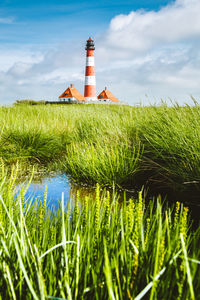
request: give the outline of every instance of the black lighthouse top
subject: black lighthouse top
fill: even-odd
[[[88,49],[95,50],[94,42],[91,38],[91,37],[87,40],[86,45],[85,51],[86,50]]]

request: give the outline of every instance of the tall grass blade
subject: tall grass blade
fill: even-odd
[[[185,262],[187,275],[189,287],[190,289],[191,300],[195,300],[195,298],[193,286],[191,273],[188,260],[187,251],[186,249],[184,240],[183,235],[184,234],[180,233],[181,242],[184,255]]]
[[[20,251],[16,238],[14,238],[15,249],[16,249],[17,254],[20,266],[22,271],[24,275],[24,277],[26,281],[32,295],[33,299],[38,300],[39,300],[39,298],[35,292],[35,291],[32,285],[30,279],[29,281],[29,277],[27,273],[24,265],[22,259]]]

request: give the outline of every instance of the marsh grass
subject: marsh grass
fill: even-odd
[[[199,191],[200,183],[200,156],[199,152],[200,136],[200,108],[195,102],[193,106],[177,106],[169,107],[164,104],[158,107],[153,106],[147,107],[139,107],[104,105],[97,105],[39,106],[20,105],[8,108],[0,107],[0,118],[2,126],[0,134],[0,156],[8,164],[12,164],[19,160],[34,164],[44,164],[48,169],[55,168],[67,172],[75,180],[83,180],[91,183],[100,182],[107,185],[115,184],[123,186],[129,186],[138,183],[142,185],[146,183],[157,190],[166,189],[191,193]]]
[[[193,232],[189,225],[189,214],[188,209],[178,202],[173,210],[163,206],[159,197],[146,204],[141,191],[136,199],[131,199],[120,204],[116,193],[111,197],[108,191],[100,192],[100,185],[96,187],[95,202],[88,196],[82,199],[77,191],[77,197],[64,207],[64,196],[61,197],[61,203],[58,212],[46,210],[46,199],[48,202],[48,191],[45,191],[43,204],[35,199],[27,201],[23,188],[18,198],[14,200],[14,188],[18,170],[13,169],[11,176],[7,178],[3,168],[1,172],[0,193],[0,291],[2,299],[53,299],[57,297],[65,299],[195,299],[200,293],[200,272],[199,263],[200,251],[198,246],[200,237],[199,229]]]
[[[165,106],[158,108],[151,107],[143,124],[138,130],[141,141],[145,144],[145,151],[144,166],[146,163],[146,169],[152,171],[151,178],[170,185],[175,182],[177,184],[190,184],[199,183],[200,166],[199,135],[200,113],[199,106],[189,107],[190,106],[182,107],[177,106],[169,108]]]
[[[37,101],[30,99],[26,99],[24,100],[15,100],[17,101],[13,104],[16,105],[45,105],[46,103],[46,101],[44,100]]]
[[[86,181],[92,183],[98,182],[112,186],[113,182],[121,186],[121,185],[126,184],[132,181],[135,176],[139,167],[140,161],[142,155],[142,151],[139,144],[134,148],[127,144],[121,142],[120,146],[117,144],[106,142],[102,143],[104,144],[96,142],[95,144],[83,142],[80,147],[80,144],[74,144],[68,148],[67,154],[64,166],[68,170],[72,177],[77,179],[80,181]]]

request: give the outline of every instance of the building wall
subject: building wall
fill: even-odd
[[[78,101],[73,97],[70,97],[66,98],[59,98],[59,101],[64,102],[70,102],[68,103],[73,102]]]
[[[107,98],[96,99],[96,101],[92,100],[94,101],[89,100],[91,101],[78,101],[76,98],[72,97],[70,98],[59,98],[59,102],[62,102],[76,104],[118,104],[120,103],[116,103],[111,100]]]
[[[106,98],[102,98],[98,99],[99,102],[106,103],[112,103],[112,101],[110,99]]]
[[[77,98],[71,97],[64,98],[63,96],[63,98],[59,98],[59,102],[72,103],[76,104],[85,103],[85,101],[81,101],[76,99]]]

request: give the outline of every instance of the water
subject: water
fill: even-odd
[[[28,187],[26,192],[25,197],[29,202],[33,198],[37,198],[37,201],[43,201],[45,192],[45,188],[47,187],[47,208],[53,208],[57,210],[61,201],[62,193],[64,193],[64,204],[66,205],[69,200],[74,200],[77,195],[77,191],[79,191],[80,199],[84,199],[86,196],[90,195],[90,199],[93,200],[95,199],[95,192],[96,186],[90,186],[82,184],[77,184],[71,181],[70,181],[69,177],[65,174],[46,174],[41,172],[39,177],[34,178],[29,186],[27,182],[29,180],[30,176],[26,178],[25,177],[21,179],[21,183],[18,184],[16,190],[16,197],[18,196],[21,188],[24,187],[24,188]],[[137,191],[126,191],[126,195],[127,199],[132,198],[137,198]],[[119,202],[124,200],[124,190],[117,189],[117,194],[119,198]],[[114,189],[109,189],[112,197],[113,192],[115,193]]]
[[[55,209],[59,209],[58,208],[62,193],[64,193],[64,196],[65,204],[69,201],[71,193],[71,185],[68,177],[64,174],[60,174],[58,175],[45,177],[39,180],[33,180],[31,184],[29,185],[25,196],[27,200],[33,197],[38,199],[38,201],[43,201],[45,190],[46,186],[47,188],[47,207],[49,208],[54,207]],[[19,193],[19,189],[23,186],[27,187],[27,183],[22,183],[17,186],[18,192],[15,194],[18,195]]]
[[[84,199],[88,194],[93,201],[95,197],[95,187],[90,187],[86,185],[75,184],[74,182],[70,181],[69,177],[65,174],[43,174],[38,179],[34,179],[30,185],[29,185],[25,196],[28,201],[32,198],[37,198],[38,201],[43,201],[44,197],[45,189],[47,186],[47,208],[53,208],[56,210],[58,209],[61,199],[62,193],[64,193],[64,204],[66,205],[69,200],[75,200],[78,190],[80,195],[80,199]],[[185,205],[189,206],[191,214],[192,219],[199,224],[200,206],[195,203],[185,201]],[[137,199],[138,192],[135,190],[130,191],[120,190],[116,190],[119,197],[119,201],[123,201],[124,197],[124,192],[126,192],[126,198],[128,199],[132,198]],[[25,179],[19,184],[18,183],[16,195],[17,196],[21,187],[26,187],[28,183],[25,183]],[[168,198],[168,204],[173,206],[174,201],[170,201]],[[152,198],[147,195],[146,201]],[[113,191],[112,188],[110,191],[112,196]]]
[[[93,196],[95,192],[95,187],[90,187],[76,184],[70,181],[68,176],[65,174],[56,174],[54,175],[45,175],[41,178],[37,180],[33,180],[29,186],[27,183],[22,180],[22,183],[18,184],[16,190],[16,196],[19,195],[19,192],[22,187],[28,188],[26,192],[25,197],[29,202],[31,198],[37,198],[38,201],[43,201],[45,192],[45,188],[47,187],[47,208],[53,208],[56,210],[58,209],[61,198],[63,192],[64,194],[64,200],[65,206],[69,200],[75,198],[77,194],[78,189],[81,197],[82,198],[89,194]]]

